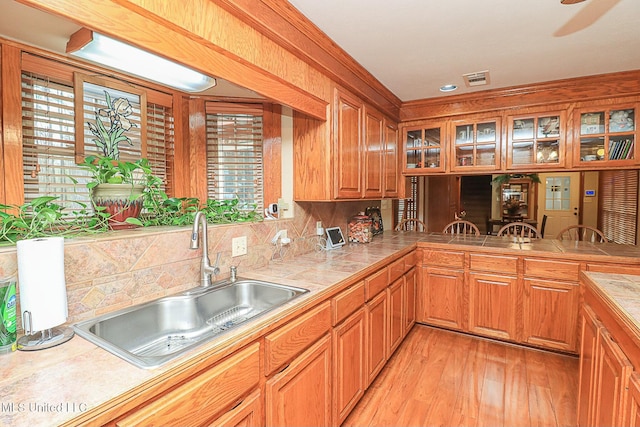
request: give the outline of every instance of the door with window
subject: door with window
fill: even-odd
[[[580,173],[543,173],[539,174],[541,190],[538,193],[538,215],[539,227],[541,226],[543,216],[547,214],[547,219],[544,234],[545,238],[555,238],[558,232],[568,226],[578,224],[580,220],[579,202],[580,194]]]

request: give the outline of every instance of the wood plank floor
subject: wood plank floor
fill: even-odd
[[[575,426],[579,367],[577,358],[510,345],[420,325],[416,325],[376,379],[360,402],[345,421],[342,426]]]

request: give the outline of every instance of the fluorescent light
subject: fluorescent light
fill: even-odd
[[[453,84],[449,84],[442,86],[439,90],[443,92],[449,92],[453,91],[457,89],[457,86]]]
[[[67,45],[67,53],[74,55],[93,62],[138,76],[144,79],[149,80],[181,90],[188,92],[199,92],[216,85],[216,80],[213,78],[171,61],[111,38],[83,28],[72,35]]]

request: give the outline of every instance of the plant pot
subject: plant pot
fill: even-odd
[[[91,192],[92,201],[96,207],[104,207],[104,212],[109,213],[108,223],[110,228],[115,230],[119,229],[134,228],[137,226],[124,221],[128,218],[137,218],[141,213],[143,202],[144,185],[118,184],[113,184],[103,183],[94,187]]]

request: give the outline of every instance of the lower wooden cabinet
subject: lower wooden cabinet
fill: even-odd
[[[440,268],[427,267],[423,269],[423,277],[421,291],[419,294],[419,298],[417,318],[418,321],[452,329],[463,330],[463,324],[464,314],[463,310],[464,288],[464,272],[460,270],[455,270]]]
[[[263,396],[258,389],[236,406],[210,424],[211,427],[258,427],[264,425],[263,418]]]
[[[414,267],[409,270],[404,276],[405,284],[404,282],[405,290],[404,288],[405,305],[404,334],[403,332],[404,337],[410,330],[416,322],[416,303],[417,281],[417,269]]]
[[[388,300],[386,290],[378,293],[374,298],[367,302],[366,307],[367,323],[366,321],[367,347],[367,388],[382,369],[387,361],[388,321],[388,306],[387,302]]]
[[[640,373],[635,372],[629,377],[627,403],[625,413],[625,425],[632,427],[640,427]]]
[[[624,411],[626,403],[628,380],[633,367],[606,328],[601,328],[598,343],[596,379],[594,397],[594,426],[624,426]]]
[[[333,421],[336,425],[340,425],[364,394],[367,384],[366,359],[366,345],[365,310],[363,306],[348,318],[333,329],[333,391],[334,406]]]
[[[319,340],[266,382],[265,393],[266,397],[265,401],[266,425],[273,426],[317,426],[322,427],[332,425],[332,405],[331,394],[332,386],[331,363],[331,337],[329,333]]]
[[[387,353],[388,357],[390,357],[400,344],[404,336],[404,331],[405,329],[403,311],[404,313],[404,280],[402,276],[388,287],[387,291],[388,305],[388,330]]]
[[[117,420],[116,425],[120,427],[147,425],[210,425],[224,411],[252,390],[258,388],[260,375],[259,367],[260,345],[255,343],[233,355],[178,386],[168,392]],[[260,424],[262,419],[256,421]]]
[[[584,305],[582,309],[581,322],[581,338],[580,361],[579,375],[578,414],[578,426],[593,426],[594,410],[593,405],[589,404],[595,400],[594,394],[595,390],[597,360],[596,359],[599,343],[600,330],[603,326],[589,306]]]
[[[543,347],[573,352],[577,351],[578,319],[579,298],[580,292],[578,283],[530,279],[524,278],[524,342]]]
[[[516,294],[517,278],[515,277],[470,272],[469,277],[469,331],[481,335],[510,340],[514,340],[516,331]]]

